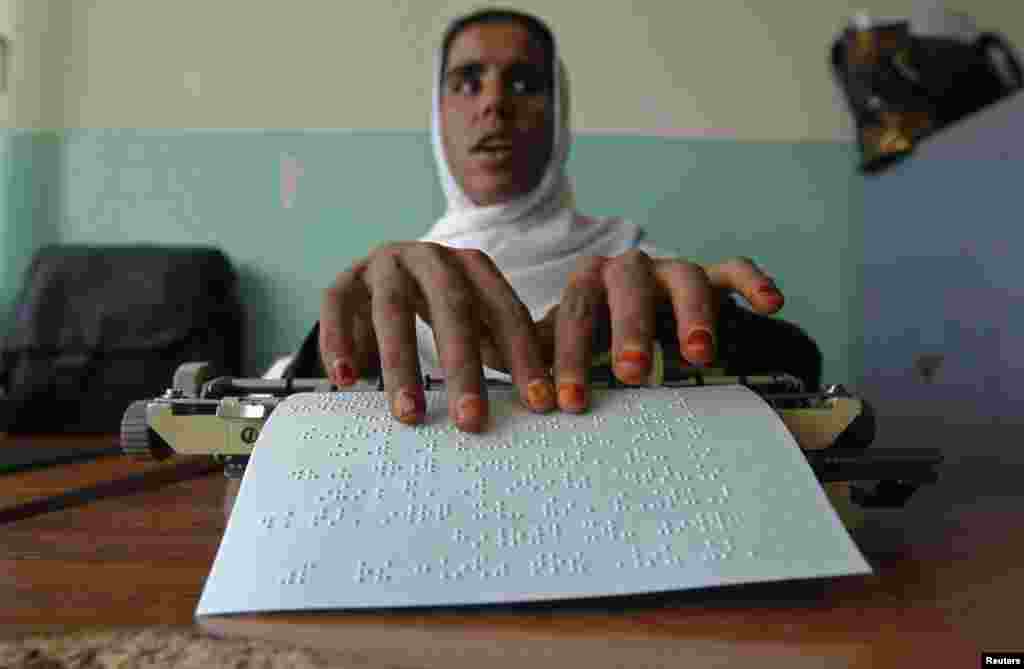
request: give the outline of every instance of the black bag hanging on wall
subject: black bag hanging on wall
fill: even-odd
[[[222,374],[241,375],[243,313],[237,294],[237,279],[228,258],[216,248],[197,247],[53,245],[38,251],[27,271],[0,364],[0,385],[6,392],[0,407],[0,430],[15,433],[40,432],[117,433],[125,409],[133,401],[155,397],[171,385],[175,369],[183,362],[210,361]]]
[[[1017,92],[1024,86],[1024,71],[1012,46],[999,34],[986,31],[968,41],[952,36],[914,34],[910,21],[898,20],[876,21],[861,14],[831,45],[830,62],[836,82],[843,92],[855,124],[861,157],[860,170],[866,174],[875,173],[909,155],[920,141],[975,112]]]

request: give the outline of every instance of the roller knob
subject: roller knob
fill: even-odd
[[[149,426],[147,420],[147,410],[148,400],[134,401],[126,410],[121,421],[121,448],[123,453],[139,459],[156,459],[156,448],[159,437]]]
[[[174,374],[172,388],[183,396],[189,398],[199,398],[204,384],[218,376],[216,367],[211,362],[190,362],[179,365]]]

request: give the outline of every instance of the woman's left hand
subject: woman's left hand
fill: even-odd
[[[774,281],[749,258],[737,258],[708,267],[679,259],[653,259],[642,251],[635,249],[615,257],[598,256],[581,258],[564,291],[560,304],[551,309],[537,325],[548,363],[553,364],[559,408],[572,412],[581,412],[588,406],[588,374],[593,353],[591,349],[599,328],[611,328],[612,371],[621,383],[633,385],[645,382],[650,374],[658,308],[670,308],[675,318],[681,357],[695,365],[708,365],[715,360],[715,325],[720,304],[731,292],[738,292],[746,298],[756,312],[767,315],[779,312],[785,300]]]

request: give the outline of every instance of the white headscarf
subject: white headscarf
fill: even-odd
[[[597,220],[577,214],[572,188],[565,170],[571,142],[569,85],[566,70],[558,54],[557,45],[553,43],[552,56],[555,72],[553,140],[551,159],[538,186],[524,195],[505,203],[489,206],[478,206],[464,193],[449,169],[441,134],[440,101],[443,82],[443,45],[457,18],[447,28],[436,53],[433,77],[432,116],[432,144],[441,184],[447,198],[447,211],[420,240],[434,242],[453,248],[482,250],[491,257],[535,319],[539,320],[557,303],[580,256],[589,255],[615,256],[639,245],[651,255],[668,256],[640,242],[644,232],[639,226],[616,218]],[[442,376],[431,328],[418,317],[417,332],[423,373]],[[488,368],[487,375],[497,378],[509,377]]]

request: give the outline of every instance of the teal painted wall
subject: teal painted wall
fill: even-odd
[[[44,244],[58,241],[58,220],[61,210],[61,168],[62,146],[61,135],[55,132],[24,130],[0,130],[0,325],[0,335],[7,333],[6,325],[25,270],[35,249]]]
[[[6,160],[9,170],[23,174],[28,163],[41,184],[33,194],[47,193],[41,220],[56,231],[40,235],[68,242],[214,244],[229,254],[241,277],[250,339],[245,356],[247,374],[257,374],[277,356],[292,351],[317,316],[321,291],[335,275],[378,243],[421,236],[444,208],[426,132],[193,130],[82,130],[65,130],[56,162],[50,145],[42,158]],[[854,316],[861,216],[859,181],[854,177],[855,147],[841,142],[799,143],[593,135],[576,138],[570,164],[581,211],[596,216],[621,215],[643,225],[653,243],[706,263],[738,255],[750,255],[778,280],[788,299],[782,316],[800,324],[818,341],[824,353],[826,382],[850,383],[856,378],[853,351],[859,328]],[[4,253],[12,269],[28,252],[23,215],[14,217],[9,203],[4,228],[21,240]],[[282,200],[282,182],[289,163],[301,165],[290,207]],[[0,286],[10,296],[12,271],[6,271]]]

